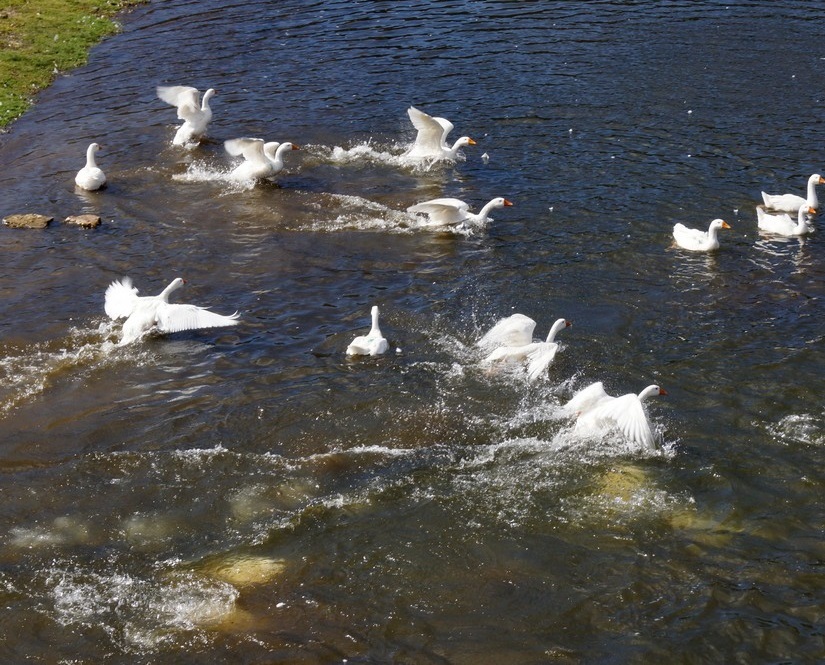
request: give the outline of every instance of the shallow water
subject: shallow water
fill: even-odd
[[[802,191],[809,174],[821,171],[824,2],[454,2],[203,2],[150,3],[124,18],[124,32],[93,50],[89,65],[58,80],[0,140],[2,215],[33,210],[57,217],[47,231],[0,230],[5,255],[0,270],[0,514],[6,527],[0,545],[2,662],[577,663],[813,662],[825,657],[821,575],[825,446],[822,235],[786,241],[758,234],[754,207],[761,192]],[[101,304],[108,283],[129,274],[144,294],[158,292],[176,275],[188,280],[176,299],[243,315],[238,327],[176,334],[121,348]],[[670,394],[648,405],[663,445],[643,453],[614,436],[579,438],[559,407],[579,388],[599,379],[615,395],[659,382]],[[574,321],[546,378],[531,385],[519,371],[489,372],[473,344],[493,322],[515,311],[535,318],[540,337],[559,316]],[[478,142],[454,165],[414,168],[398,159],[414,136],[405,111],[410,104],[448,119]],[[276,180],[249,188],[226,181],[232,163],[221,142],[241,135],[300,144]],[[192,152],[172,147],[176,113],[153,94],[164,83],[217,88],[209,140]],[[474,234],[434,233],[403,212],[414,203],[439,196],[461,197],[476,210],[496,195],[515,202]],[[731,223],[715,255],[689,255],[670,246],[673,223],[704,227],[717,216]],[[392,350],[380,358],[350,359],[343,352],[353,336],[365,332],[375,303]],[[72,179],[93,140],[110,184],[100,193],[76,193]],[[100,214],[104,224],[86,232],[60,222],[79,211]]]

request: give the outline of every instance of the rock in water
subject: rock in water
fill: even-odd
[[[100,216],[89,214],[82,214],[80,215],[73,215],[66,218],[64,223],[78,226],[84,228],[95,228],[101,224],[101,220]]]
[[[4,224],[12,228],[30,228],[41,229],[45,228],[53,221],[54,217],[31,213],[25,214],[13,214],[8,216],[3,219]]]

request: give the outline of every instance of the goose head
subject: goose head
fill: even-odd
[[[714,219],[710,224],[709,229],[709,233],[715,235],[718,230],[723,229],[731,229],[730,225],[722,219]]]
[[[466,146],[471,145],[476,145],[476,141],[468,136],[463,136],[458,139],[455,142],[449,152],[455,153],[459,149]]]
[[[659,395],[665,396],[668,394],[666,390],[655,384],[647,387],[641,392],[637,395],[640,401],[645,401],[649,397]]]

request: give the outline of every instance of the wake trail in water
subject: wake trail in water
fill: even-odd
[[[72,328],[65,338],[38,343],[22,348],[0,345],[0,418],[23,403],[46,392],[50,386],[64,378],[75,377],[119,360],[123,354],[113,354],[119,334],[120,325],[111,321],[102,321],[97,328]]]

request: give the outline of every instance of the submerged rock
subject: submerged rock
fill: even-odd
[[[45,228],[52,222],[54,218],[49,216],[32,213],[24,214],[13,214],[3,218],[3,223],[12,228],[30,228],[41,229]]]
[[[202,572],[217,579],[239,587],[268,583],[282,575],[288,566],[286,560],[246,554],[229,554],[209,561],[201,566]]]
[[[64,223],[78,226],[84,228],[95,228],[101,224],[101,217],[93,214],[82,214],[80,215],[74,215],[67,217],[64,221]]]

